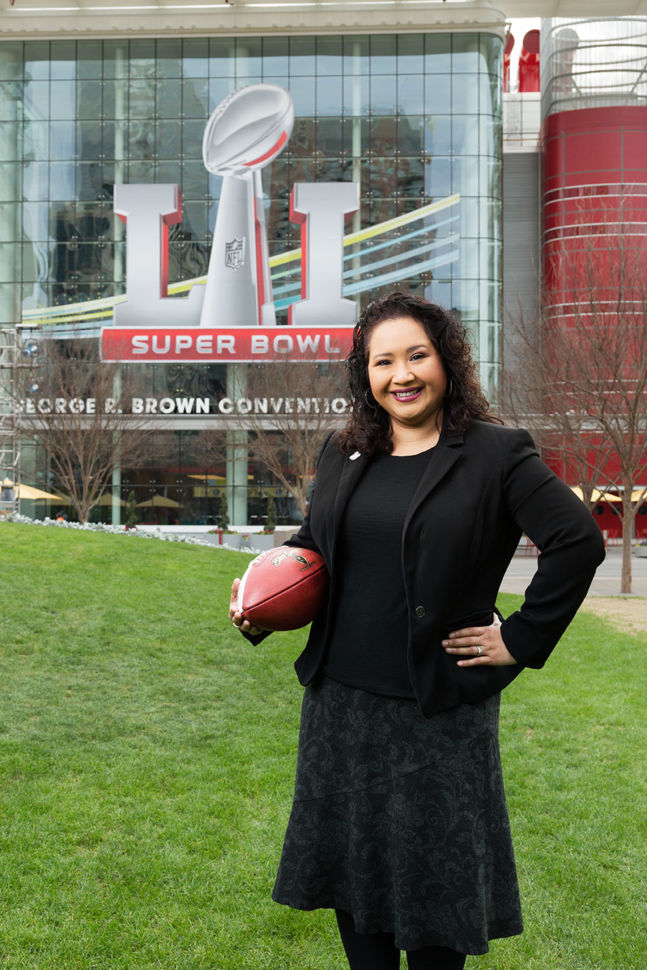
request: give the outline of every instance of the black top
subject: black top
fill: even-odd
[[[402,564],[402,535],[405,516],[423,472],[433,454],[431,449],[416,455],[406,456],[384,455],[371,462],[348,503],[342,523],[339,544],[340,581],[332,636],[323,672],[327,676],[344,684],[388,696],[414,698],[407,662],[408,616]]]

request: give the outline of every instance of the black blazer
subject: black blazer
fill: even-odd
[[[527,431],[477,421],[462,435],[443,430],[407,512],[402,536],[402,564],[409,617],[408,662],[413,687],[423,713],[428,716],[463,702],[475,702],[495,694],[512,681],[525,666],[541,668],[583,600],[605,551],[601,533],[588,509],[540,459]],[[347,501],[369,463],[362,455],[342,456],[331,436],[324,446],[317,467],[315,485],[306,520],[288,544],[320,551],[331,576],[328,604],[314,620],[305,649],[294,665],[303,686],[313,681],[323,666],[339,582],[336,555],[340,526]],[[521,609],[502,621],[501,636],[518,665],[459,667],[455,658],[446,654],[439,641],[452,629],[491,623],[498,589],[523,532],[540,549],[536,573],[527,589]],[[376,534],[376,556],[379,552],[379,538]]]

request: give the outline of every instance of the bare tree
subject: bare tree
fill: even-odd
[[[37,342],[38,352],[29,362],[16,370],[12,391],[17,412],[17,422],[21,434],[43,448],[51,463],[61,490],[68,495],[80,522],[86,522],[91,511],[110,484],[115,467],[137,466],[146,457],[150,458],[154,440],[154,429],[149,419],[129,413],[132,392],[130,372],[123,372],[119,364],[101,362],[98,355],[96,342],[89,340],[65,341],[42,339]]]
[[[621,593],[632,592],[632,537],[636,515],[647,494],[647,286],[645,279],[645,254],[630,232],[618,232],[615,225],[613,233],[584,237],[578,251],[561,252],[557,275],[563,288],[561,294],[550,293],[541,322],[519,320],[514,324],[517,361],[504,370],[504,409],[518,421],[538,430],[544,448],[563,455],[570,479],[581,487],[586,502],[593,504],[596,490],[615,493],[622,501],[622,558]]]
[[[305,515],[308,493],[319,451],[327,433],[344,423],[344,414],[347,408],[345,369],[338,361],[329,363],[295,362],[285,360],[249,367],[245,392],[236,402],[235,425],[248,433],[250,453],[265,466],[272,476],[294,500],[301,513]]]

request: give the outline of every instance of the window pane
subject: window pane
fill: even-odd
[[[320,37],[317,38],[316,49],[316,74],[320,77],[324,75],[335,75],[340,77],[342,73],[342,41],[340,37]]]
[[[49,147],[49,157],[53,160],[73,159],[76,154],[76,127],[68,121],[53,121],[49,127],[50,134]]]
[[[292,37],[289,42],[289,72],[291,77],[302,75],[310,75],[314,73],[316,41],[314,37]]]
[[[315,170],[316,180],[324,182],[331,181],[348,181],[352,180],[352,164],[351,160],[344,158],[325,158],[327,159],[317,160]]]
[[[182,76],[192,78],[204,78],[208,77],[209,71],[209,42],[207,38],[188,38],[183,41],[183,45]]]
[[[67,41],[63,40],[52,44],[50,50],[50,77],[53,79],[72,79],[76,77],[76,45],[74,41]]]
[[[31,42],[27,41],[24,46],[24,57],[25,75],[34,81],[48,79],[49,77],[49,50],[50,44],[46,41],[35,41]]]
[[[104,159],[114,159],[116,156],[116,147],[117,149],[116,139],[117,127],[121,128],[121,123],[116,124],[113,122],[104,122],[102,128],[102,146]],[[122,146],[118,157],[123,157],[123,148]],[[121,146],[122,142],[121,130],[120,129],[119,140]]]
[[[397,130],[397,147],[401,154],[413,156],[425,153],[425,119],[423,114],[415,115],[413,114],[406,117],[402,116],[398,119]]]
[[[16,82],[11,81],[2,81],[0,84],[0,121],[13,121],[17,119],[18,115],[18,94]],[[27,109],[27,103],[25,97],[24,106],[24,110],[25,116],[29,116]]]
[[[83,42],[78,45],[77,50],[77,75],[79,79],[100,79],[102,74],[102,42],[99,40],[93,40],[88,38],[84,38]]]
[[[0,46],[0,80],[12,80],[20,76],[22,72],[22,42],[13,43],[3,42]]]
[[[448,76],[451,69],[451,34],[427,34],[425,37],[425,69],[426,73],[442,74]]]
[[[400,75],[398,78],[398,92],[397,96],[398,110],[407,114],[422,115],[425,109],[424,104],[424,81],[422,75],[417,74],[413,75]]]
[[[372,75],[370,80],[371,102],[371,107],[374,112],[378,114],[395,113],[397,109],[397,102],[396,75]]]
[[[220,38],[210,38],[209,43],[210,71],[210,76],[215,77],[224,77],[233,76],[234,51],[235,41],[232,39]]]
[[[288,64],[288,39],[281,37],[264,37],[262,47],[262,62],[263,78],[269,78],[284,75],[286,72]]]
[[[188,120],[183,123],[181,131],[182,133],[182,153],[185,158],[195,161],[202,158],[202,143],[206,121],[202,119],[198,120]],[[179,123],[175,122],[176,127],[179,131]],[[170,157],[167,153],[166,157]]]
[[[126,134],[125,141],[125,148],[127,156],[133,160],[144,159],[149,159],[153,156],[154,150],[154,133],[149,126],[139,123],[132,122]]]
[[[143,80],[134,80],[129,85],[129,114],[131,118],[149,119],[154,117],[155,107],[155,84],[152,78]]]
[[[236,40],[235,79],[235,86],[239,87],[248,84],[261,82],[263,74],[263,63],[260,38],[243,38]]]
[[[479,235],[479,218],[478,197],[472,197],[462,196],[460,204],[460,225],[461,239],[467,240],[471,237],[477,239]],[[465,272],[461,264],[461,273]],[[473,273],[476,275],[476,268]]]
[[[385,35],[375,35],[370,38],[370,50],[371,56],[370,63],[371,73],[378,74],[395,74],[397,70],[396,51],[396,38],[395,34],[387,34]]]
[[[49,117],[50,113],[50,86],[48,81],[31,81],[25,84],[24,93],[24,104],[25,118],[30,119],[39,120]]]
[[[131,161],[125,169],[126,181],[130,183],[149,183],[157,181],[157,166],[152,164],[147,156],[147,161]]]
[[[455,157],[453,161],[453,171],[452,192],[458,192],[462,195],[478,195],[479,189],[479,177],[481,161],[478,156],[471,157],[463,155],[459,157]]]
[[[157,115],[159,118],[168,119],[179,117],[181,112],[181,97],[182,91],[181,82],[176,79],[163,79],[157,83]]]
[[[481,75],[479,79],[480,103],[480,111],[485,114],[490,115],[498,115],[501,111],[502,80],[499,76],[485,75]]]
[[[157,41],[157,71],[158,77],[171,78],[176,78],[182,75],[181,58],[182,42],[180,38],[162,38]]]
[[[397,122],[395,118],[389,116],[373,118],[370,122],[370,150],[371,154],[379,156],[389,156],[394,154],[397,146]]]
[[[370,59],[369,54],[370,48],[369,37],[361,35],[357,36],[348,35],[343,38],[343,70],[345,76],[369,74],[370,68]]]
[[[495,119],[483,114],[479,118],[479,126],[480,132],[479,145],[481,153],[485,155],[492,155],[499,154],[501,150],[502,125],[500,118]]]
[[[208,230],[207,219],[207,206],[202,202],[188,202],[183,206],[182,223],[183,228],[188,235],[193,238],[203,239],[206,238]]]
[[[448,196],[452,193],[451,176],[451,162],[449,157],[444,157],[435,156],[426,159],[425,172],[425,194],[433,198],[443,198]]]
[[[28,201],[39,201],[48,197],[49,177],[48,170],[49,166],[47,162],[30,162],[23,167],[22,182],[22,197]],[[18,197],[17,191],[19,184],[20,173],[18,166],[1,165],[0,170],[2,176],[0,180],[0,196],[3,201]]]
[[[128,75],[128,42],[123,40],[109,41],[104,42],[104,77],[115,79],[125,79]]]
[[[462,74],[455,74],[452,78],[452,86],[451,99],[452,111],[463,114],[471,113],[478,114],[479,104],[479,90],[478,77]]]
[[[400,157],[398,161],[397,172],[397,194],[402,197],[413,199],[418,199],[424,195],[425,166],[425,161],[419,158],[406,158]]]
[[[290,81],[290,90],[294,103],[295,115],[301,117],[313,117],[316,112],[315,102],[316,94],[316,86],[314,77],[299,77]],[[339,105],[336,112],[339,113]]]
[[[157,163],[156,170],[156,182],[164,184],[179,184],[181,181],[181,162],[179,157],[172,160],[161,161]]]
[[[425,126],[425,149],[427,153],[434,155],[444,155],[449,154],[453,151],[451,118],[447,116],[439,116],[428,119]]]
[[[367,116],[370,105],[370,97],[369,78],[367,74],[362,76],[345,76],[343,80],[343,111],[346,116]]]
[[[236,85],[234,80],[226,77],[212,77],[209,81],[209,113],[213,111],[220,103],[226,97],[235,90]]]
[[[182,196],[187,200],[198,200],[203,199],[207,191],[207,172],[203,164],[201,159],[195,162],[185,161],[182,166]]]
[[[399,161],[394,158],[382,158],[372,160],[368,168],[368,178],[369,190],[372,198],[394,198],[397,190],[398,171]]]
[[[492,34],[481,33],[480,36],[480,51],[485,65],[483,65],[485,72],[499,76],[502,75],[503,42],[501,38]]]
[[[50,98],[51,112],[50,117],[53,119],[74,119],[76,110],[76,84],[74,80],[58,81],[51,81],[51,91]]]
[[[425,78],[425,112],[430,115],[443,114],[447,115],[451,113],[451,78],[432,74]]]
[[[21,236],[19,217],[19,208],[11,202],[5,202],[0,205],[0,240],[7,242],[18,242]],[[47,223],[45,220],[45,228]],[[22,207],[24,210],[24,203]]]
[[[480,59],[479,34],[464,34],[458,33],[453,35],[452,42],[452,71],[455,72],[477,74],[479,70]]]
[[[84,80],[84,83],[78,85],[77,94],[78,101],[77,108],[77,117],[80,119],[96,119],[101,115],[102,95],[102,87],[100,81]]]
[[[96,159],[103,153],[102,146],[102,127],[100,122],[91,122],[79,122],[76,127],[77,133],[77,146],[76,153],[79,158],[91,160]]]
[[[417,73],[421,71],[424,60],[424,35],[420,34],[408,34],[397,37],[397,55],[398,71],[402,73]]]
[[[102,87],[102,114],[104,118],[111,119],[118,117],[125,117],[126,109],[125,109],[127,94],[126,84],[122,81],[104,81]]]
[[[332,119],[321,118],[318,123],[319,141],[321,149],[326,156],[335,156],[351,149],[351,128],[352,122],[346,121],[340,124],[338,118]]]
[[[455,115],[452,119],[452,151],[455,153],[474,154],[478,154],[478,134],[479,132],[477,115]]]
[[[342,77],[334,77],[318,76],[316,86],[316,103],[317,115],[328,116],[341,114],[342,98]]]
[[[49,194],[50,199],[55,200],[69,200],[74,198],[74,191],[75,173],[74,168],[67,163],[63,162],[54,162],[50,165]]]
[[[185,80],[182,84],[182,113],[184,117],[191,118],[207,118],[209,111],[209,83],[206,79]],[[168,113],[164,115],[168,118]]]
[[[130,41],[129,46],[129,73],[131,78],[149,78],[154,74],[155,68],[155,41],[151,39],[138,39]]]
[[[24,125],[24,133],[23,152],[25,158],[43,159],[47,157],[49,136],[49,127],[46,121],[39,122],[30,122]],[[74,133],[72,127],[72,152],[60,157],[74,158]],[[69,132],[71,126],[67,123],[57,123],[57,127],[59,126],[67,132]],[[13,156],[16,160],[19,156],[17,152]],[[68,136],[65,141],[70,141]],[[14,148],[18,148],[17,144]]]

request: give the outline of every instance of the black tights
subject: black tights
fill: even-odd
[[[336,910],[337,920],[342,941],[349,962],[350,970],[400,970],[400,950],[395,947],[393,934],[385,933],[375,933],[363,934],[355,932],[352,917],[344,911]],[[409,970],[463,970],[466,958],[465,954],[443,947],[428,946],[407,952],[407,961]]]

